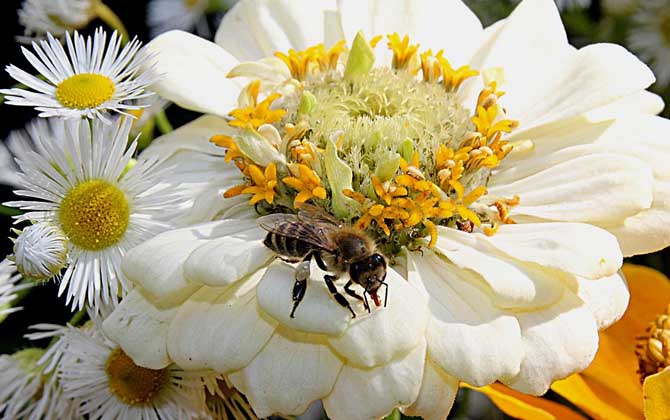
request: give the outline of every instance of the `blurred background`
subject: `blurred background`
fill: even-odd
[[[670,0],[556,0],[572,45],[577,47],[600,42],[610,42],[622,45],[636,54],[652,68],[658,80],[650,89],[663,97],[666,104],[670,102]],[[51,323],[62,324],[68,321],[72,315],[62,299],[56,299],[57,285],[52,282],[33,288],[22,300],[21,305],[31,309],[14,314],[0,324],[0,353],[11,353],[28,345],[23,336],[28,326],[37,323]],[[158,25],[149,25],[149,1],[135,0],[106,0],[105,2],[120,18],[130,34],[146,42],[158,31],[168,29],[172,23],[168,20]],[[24,29],[19,22],[17,12],[23,0],[3,0],[0,4],[0,16],[4,16],[5,21],[1,28],[0,49],[4,53],[1,62],[3,68],[10,63],[23,68],[30,68],[15,37],[23,35]],[[449,419],[508,419],[480,393],[461,392]],[[200,0],[207,4],[196,16],[181,23],[183,28],[212,39],[222,14],[234,4],[234,0]],[[507,16],[519,1],[512,0],[465,0],[486,26]],[[0,139],[6,139],[11,130],[20,129],[36,115],[32,108],[26,108],[0,105]],[[1,206],[0,212],[0,250],[3,256],[12,253],[12,242],[8,237],[16,210]],[[664,250],[657,253],[633,258],[630,262],[652,267],[666,274],[670,275],[670,250]],[[171,106],[166,110],[169,119],[175,127],[194,118],[195,114]],[[13,199],[12,188],[0,184],[1,203]],[[14,82],[3,70],[0,74],[0,86],[7,89]],[[81,32],[91,32],[104,22],[94,20]],[[553,393],[550,398],[569,404]],[[667,106],[662,115],[669,118],[670,112]],[[196,3],[188,0],[173,0],[173,2]],[[320,418],[320,410],[316,407],[315,418]],[[161,0],[167,6],[170,0]]]

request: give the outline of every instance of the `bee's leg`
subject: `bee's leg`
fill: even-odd
[[[303,299],[305,295],[307,285],[307,281],[310,276],[310,268],[311,254],[308,254],[302,262],[296,267],[295,276],[295,281],[292,293],[292,299],[294,303],[289,317],[294,318],[294,314],[298,306]]]
[[[350,288],[353,283],[350,279],[345,285],[344,288],[345,291],[348,295],[353,297],[361,301],[363,301],[364,305],[367,303],[365,299],[357,293],[357,292]],[[367,305],[364,309],[368,309]]]
[[[322,257],[320,253],[316,251],[315,250],[312,254],[319,268],[324,271],[328,271],[328,268]]]
[[[328,289],[335,299],[340,305],[349,309],[352,314],[352,318],[356,318],[356,315],[350,304],[347,300],[337,289],[333,282],[338,278],[331,275],[325,275],[324,279]]]

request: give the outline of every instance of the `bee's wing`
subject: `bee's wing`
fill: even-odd
[[[308,221],[296,215],[290,214],[272,214],[259,218],[259,225],[269,232],[282,236],[294,238],[308,243],[317,248],[332,252],[336,250],[336,245],[331,239],[330,233],[339,227],[328,223],[321,223],[317,221]]]
[[[308,219],[309,222],[318,222],[333,225],[337,227],[342,227],[343,223],[328,213],[324,210],[316,206],[304,203],[299,206],[299,210],[298,217],[301,219]]]

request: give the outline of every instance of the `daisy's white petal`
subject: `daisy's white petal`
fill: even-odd
[[[303,0],[254,0],[238,2],[223,18],[215,37],[215,42],[242,61],[256,60],[270,56],[275,52],[286,51],[290,49],[301,50],[313,45],[322,43],[324,39],[324,11],[334,9],[334,0],[319,1]]]
[[[478,240],[487,241],[498,249],[515,258],[568,272],[589,278],[598,278],[616,273],[622,263],[622,256],[616,240],[613,236],[604,230],[587,224],[561,223],[543,223],[541,224],[513,224],[501,226],[497,234],[489,238],[477,233]]]
[[[121,303],[105,320],[103,324],[104,332],[122,347],[127,354],[139,365],[151,369],[162,369],[171,363],[167,350],[167,338],[168,328],[177,311],[177,308],[160,309],[144,298],[139,290],[135,289],[124,298]]]
[[[652,199],[652,174],[648,165],[632,157],[611,153],[594,153],[574,157],[548,167],[530,176],[503,184],[493,176],[489,188],[489,193],[500,197],[519,195],[521,204],[511,209],[511,215],[525,215],[544,219],[583,222],[601,222],[616,221],[632,215],[650,206]],[[547,164],[552,165],[552,156],[547,156]],[[560,153],[571,154],[570,149]]]
[[[215,44],[191,34],[180,31],[170,31],[155,38],[146,47],[150,54],[153,54],[153,67],[157,73],[162,75],[161,79],[152,85],[153,89],[162,96],[184,108],[199,112],[223,116],[227,115],[231,109],[235,108],[236,102],[241,86],[235,81],[226,77],[229,71],[239,63],[237,59]]]
[[[339,305],[331,295],[317,270],[312,265],[312,276],[308,283],[304,298],[295,312],[295,318],[290,317],[293,306],[292,292],[295,281],[295,267],[282,262],[276,262],[269,267],[257,289],[258,305],[272,318],[288,328],[307,333],[337,336],[343,333],[351,322],[351,313],[345,308]],[[358,304],[353,303],[355,309],[361,310]]]
[[[341,22],[347,41],[352,42],[357,32],[363,30],[367,37],[397,33],[401,36],[409,35],[413,42],[418,42],[423,49],[431,49],[435,52],[444,48],[446,58],[453,64],[458,66],[466,64],[480,43],[483,35],[482,25],[476,15],[460,0],[448,0],[437,2],[429,0],[394,1],[374,0],[359,1],[355,0],[339,0],[338,5],[341,17]]]
[[[341,420],[358,418],[363,419],[373,419],[380,418],[390,413],[395,407],[408,405],[415,401],[420,390],[425,360],[426,344],[423,342],[410,353],[385,365],[371,369],[358,369],[348,365],[344,366],[330,395],[323,399],[324,407],[329,417],[335,420]]]
[[[474,385],[484,385],[501,378],[508,378],[517,374],[523,355],[523,346],[519,324],[515,317],[504,313],[492,305],[489,297],[469,281],[468,277],[472,275],[449,264],[430,252],[421,257],[411,256],[409,278],[418,277],[418,281],[425,285],[429,298],[429,305],[432,317],[427,331],[428,351],[431,359],[450,375]]]
[[[627,308],[630,296],[624,276],[620,272],[613,275],[594,280],[577,277],[578,286],[577,296],[584,301],[593,314],[599,330],[605,329],[620,319]]]
[[[266,344],[275,330],[276,322],[259,314],[254,288],[264,272],[260,271],[249,279],[228,289],[204,287],[182,305],[170,327],[168,338],[168,348],[170,356],[181,366],[188,369],[212,369],[218,372],[227,373],[238,370],[248,365],[251,361]]]
[[[591,310],[574,294],[566,290],[564,297],[558,304],[541,311],[515,313],[521,327],[524,345],[522,352],[524,356],[519,374],[512,378],[504,379],[503,382],[515,389],[525,393],[540,395],[546,392],[553,381],[564,378],[587,367],[593,359],[598,347],[598,329]]]
[[[388,301],[385,308],[376,308],[372,314],[368,316],[364,313],[357,317],[340,337],[328,339],[330,346],[351,365],[362,368],[369,368],[387,363],[394,359],[399,358],[413,349],[422,342],[429,317],[428,308],[425,301],[419,292],[393,269],[388,269],[386,280],[389,290]]]
[[[160,301],[161,305],[171,306],[180,303],[199,288],[199,284],[189,282],[183,273],[183,264],[194,250],[208,241],[229,234],[252,227],[252,222],[233,220],[223,220],[170,231],[159,235],[145,242],[128,252],[123,261],[123,271],[130,280],[142,286],[147,293],[150,300]]]
[[[312,402],[328,395],[339,376],[344,363],[334,355],[327,345],[314,336],[286,330],[278,330],[272,337],[269,343],[247,367],[229,376],[230,381],[247,396],[257,415],[262,418],[272,414],[295,415],[303,413]],[[329,410],[329,416],[336,418]]]
[[[418,416],[426,420],[444,420],[448,415],[452,407],[459,389],[459,380],[445,373],[439,366],[429,359],[427,359],[424,368],[424,373],[419,394],[413,404],[402,410],[405,415],[412,416]]]
[[[276,256],[262,241],[268,233],[256,225],[247,224],[247,228],[238,230],[234,232],[228,232],[225,236],[211,240],[197,247],[183,263],[184,275],[188,281],[215,287],[228,285],[237,281],[256,271],[267,264]]]
[[[205,115],[185,124],[173,131],[157,138],[153,141],[149,147],[142,152],[142,157],[152,157],[154,156],[166,159],[178,151],[183,150],[190,150],[212,155],[221,156],[225,155],[225,149],[217,146],[208,141],[215,135],[225,133],[231,130],[227,120],[222,118],[211,115]]]
[[[436,246],[436,250],[459,268],[472,271],[480,276],[463,273],[458,274],[463,280],[467,279],[475,285],[479,284],[490,289],[492,293],[491,300],[496,306],[510,308],[534,308],[551,304],[559,300],[563,292],[563,286],[557,279],[561,276],[560,272],[553,272],[547,269],[523,262],[515,257],[511,257],[501,253],[496,253],[492,247],[481,234],[468,234],[452,229],[440,228],[439,238]]]
[[[151,30],[151,34],[152,38],[164,32],[175,29],[187,31],[207,25],[205,14],[208,4],[207,0],[186,1],[180,0],[151,0],[147,6],[147,23]],[[210,37],[205,33],[200,34],[205,37]]]

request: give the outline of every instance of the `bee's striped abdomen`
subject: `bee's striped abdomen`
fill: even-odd
[[[278,233],[268,232],[263,244],[276,253],[282,256],[292,258],[301,259],[314,249],[310,244],[294,237],[294,233],[290,236]]]

